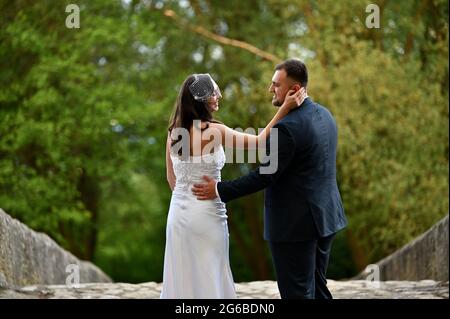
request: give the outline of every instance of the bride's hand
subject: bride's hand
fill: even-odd
[[[301,89],[296,92],[294,91],[296,90],[290,90],[287,94],[285,98],[285,100],[281,108],[287,111],[288,112],[300,106],[303,102],[306,99],[307,95],[305,88],[302,87]]]

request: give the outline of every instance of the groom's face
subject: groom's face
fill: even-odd
[[[292,79],[288,78],[285,69],[276,70],[272,78],[272,82],[269,88],[269,92],[273,94],[272,103],[273,105],[278,107],[282,105],[288,92],[292,85]]]

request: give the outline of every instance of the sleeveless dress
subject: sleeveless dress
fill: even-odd
[[[160,297],[174,299],[184,298],[191,299],[227,299],[236,298],[234,283],[229,262],[229,237],[225,204],[218,198],[211,200],[197,200],[191,190],[193,184],[203,182],[202,178],[203,174],[219,181],[221,177],[220,172],[225,163],[225,154],[221,144],[214,153],[197,156],[191,156],[183,161],[178,155],[170,153],[176,178],[176,185],[172,193],[166,228],[166,240],[162,289]]]

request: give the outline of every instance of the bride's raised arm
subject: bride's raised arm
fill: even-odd
[[[229,146],[233,146],[233,148],[242,149],[249,149],[261,147],[266,147],[266,140],[270,133],[271,128],[279,121],[283,118],[293,109],[301,105],[307,96],[304,88],[302,88],[296,92],[293,90],[289,91],[282,106],[278,110],[274,116],[264,129],[262,130],[260,134],[256,135],[246,133],[237,131],[223,124],[215,123],[210,123],[210,129],[217,129],[220,131],[223,145]]]

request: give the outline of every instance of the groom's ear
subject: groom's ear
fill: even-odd
[[[294,84],[292,87],[292,88],[295,92],[299,91],[301,87],[300,84]]]

